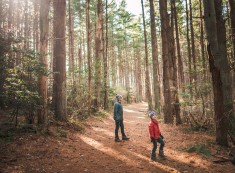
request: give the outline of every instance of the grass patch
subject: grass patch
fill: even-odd
[[[20,124],[16,127],[14,123],[10,122],[5,122],[0,124],[0,141],[5,142],[9,142],[13,140],[15,136],[20,135],[18,134],[31,133],[35,133],[37,132],[35,126],[26,124]]]
[[[187,152],[192,153],[193,153],[193,152],[202,154],[208,157],[212,156],[211,155],[211,151],[204,145],[201,145],[197,144],[193,146],[184,150]]]
[[[74,118],[70,118],[69,121],[71,124],[74,130],[79,131],[83,131],[85,128],[83,124],[80,120]]]
[[[59,127],[58,127],[56,131],[56,134],[57,136],[67,138],[67,131]]]
[[[104,122],[104,118],[105,120],[110,114],[107,112],[103,110],[99,110],[96,114],[95,112],[95,116],[99,117],[99,121],[102,122]]]
[[[7,132],[0,131],[0,141],[3,142],[8,142],[12,141],[15,135],[15,132],[10,130],[11,131],[5,131]]]
[[[109,112],[108,114],[107,112],[103,110],[99,110],[96,114],[95,112],[95,116],[101,116],[103,118],[107,118],[109,116]]]
[[[190,126],[183,128],[183,132],[187,132],[185,133],[192,132],[205,132],[210,134],[214,132],[215,131],[211,128],[206,129],[206,128],[199,126]]]

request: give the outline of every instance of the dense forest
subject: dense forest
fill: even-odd
[[[165,124],[172,124],[177,125],[186,124],[195,130],[203,130],[214,129],[216,143],[223,146],[227,146],[231,143],[235,144],[235,116],[234,111],[235,89],[235,0],[160,0],[156,1],[150,0],[133,1],[133,6],[140,6],[142,10],[139,16],[128,11],[126,0],[0,0],[0,107],[1,111],[7,112],[16,127],[22,124],[31,124],[43,129],[48,128],[52,119],[61,122],[68,122],[81,121],[93,115],[112,111],[116,94],[121,94],[127,104],[147,102],[149,107],[145,110],[155,110]]]
[[[111,107],[116,93],[120,93],[124,96],[127,103],[147,101],[149,109],[158,111],[163,115],[165,123],[174,123],[179,124],[188,121],[197,128],[206,128],[212,123],[216,127],[218,142],[227,146],[227,133],[232,137],[232,130],[234,123],[233,107],[234,67],[235,44],[234,39],[234,0],[226,1],[217,0],[213,2],[188,0],[184,1],[149,1],[142,2],[142,15],[136,16],[126,10],[126,0],[120,2],[112,1],[70,1],[61,0],[57,1],[41,0],[1,0],[0,8],[1,22],[1,63],[0,104],[2,109],[12,109],[16,122],[19,115],[24,115],[27,123],[46,124],[50,111],[57,120],[68,120],[71,115],[86,116],[102,109],[106,110]]]

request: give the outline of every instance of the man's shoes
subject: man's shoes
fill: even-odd
[[[152,156],[151,154],[151,160],[153,161],[157,161],[157,160],[156,156]]]
[[[115,142],[121,142],[121,141],[118,137],[117,139],[116,137]]]
[[[126,141],[130,139],[131,138],[129,138],[125,136],[126,137],[121,137],[123,138],[121,139]]]

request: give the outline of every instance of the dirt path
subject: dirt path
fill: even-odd
[[[127,136],[131,138],[128,142],[114,143],[114,122],[111,116],[104,120],[98,117],[90,118],[87,123],[87,127],[85,133],[81,134],[77,133],[70,134],[68,138],[54,137],[31,135],[17,138],[15,143],[1,144],[0,161],[0,172],[62,172],[75,173],[79,172],[102,173],[128,173],[167,172],[181,172],[190,173],[219,172],[230,173],[235,172],[235,168],[231,163],[215,164],[208,158],[200,154],[185,152],[181,150],[193,144],[207,141],[212,143],[213,138],[205,134],[191,132],[183,133],[181,128],[162,124],[160,126],[167,142],[165,148],[165,152],[169,159],[156,162],[151,162],[149,158],[152,145],[150,142],[147,127],[150,119],[143,113],[147,108],[147,104],[141,103],[127,106],[124,107],[124,123]]]

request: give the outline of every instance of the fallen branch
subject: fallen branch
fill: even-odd
[[[229,161],[233,164],[235,165],[235,157],[231,158],[231,159],[226,157],[213,155],[215,157],[220,158],[216,160],[213,160],[214,163],[220,163],[229,162]]]

